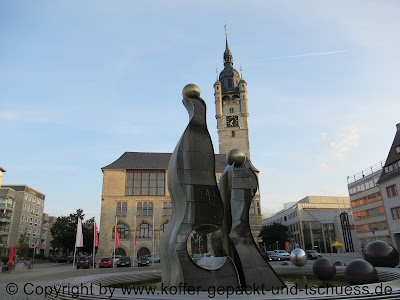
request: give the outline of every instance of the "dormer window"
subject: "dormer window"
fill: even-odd
[[[400,145],[395,148],[396,149],[396,153],[400,153]]]
[[[233,87],[232,83],[232,79],[228,79],[228,88],[232,88]]]

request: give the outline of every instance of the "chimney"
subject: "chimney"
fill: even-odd
[[[396,126],[397,130],[399,130],[400,128],[400,124],[399,122]]]

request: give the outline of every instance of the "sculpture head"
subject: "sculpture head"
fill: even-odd
[[[243,165],[244,164],[246,160],[246,156],[245,154],[242,150],[238,149],[233,149],[229,151],[226,157],[227,161],[228,164],[231,165],[234,163],[235,163],[235,167],[239,167]]]

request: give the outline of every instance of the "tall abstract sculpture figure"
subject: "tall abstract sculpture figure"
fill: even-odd
[[[162,281],[164,286],[200,287],[206,291],[210,286],[231,287],[235,288],[248,286],[255,287],[284,287],[285,285],[263,257],[257,247],[251,233],[249,221],[249,207],[258,188],[258,181],[252,165],[241,150],[233,149],[227,156],[228,165],[223,172],[218,187],[215,178],[215,159],[213,146],[206,124],[206,104],[200,97],[200,90],[196,85],[190,84],[183,89],[183,103],[189,114],[189,123],[179,141],[171,157],[168,169],[168,186],[172,203],[172,213],[171,220],[161,239],[160,248],[160,256],[162,263]],[[216,256],[222,256],[222,266],[213,271],[201,267],[194,263],[188,254],[187,241],[193,231],[200,236],[211,234],[211,245]]]
[[[165,286],[177,286],[184,284],[191,286],[201,286],[206,289],[210,286],[238,286],[237,274],[233,262],[228,258],[222,267],[214,271],[206,270],[194,264],[187,251],[187,240],[193,229],[201,236],[219,230],[223,217],[223,206],[215,178],[215,161],[213,145],[206,124],[206,106],[204,100],[200,98],[200,91],[198,87],[192,84],[186,86],[183,90],[183,103],[189,114],[189,122],[171,157],[168,169],[168,186],[172,203],[172,213],[171,220],[161,239],[160,250],[160,257],[162,262],[162,281]]]
[[[254,166],[246,158],[245,153],[238,149],[233,149],[227,155],[227,161],[228,165],[225,169],[220,178],[219,187],[224,206],[224,217],[223,224],[221,228],[221,237],[223,241],[224,248],[227,255],[233,259],[240,279],[240,286],[264,286],[269,288],[274,287],[284,287],[285,285],[261,254],[254,241],[251,231],[249,221],[249,211],[251,203],[258,188],[258,182]]]

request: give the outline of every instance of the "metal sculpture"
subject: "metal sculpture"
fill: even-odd
[[[319,258],[314,262],[313,267],[313,272],[315,276],[319,279],[323,281],[327,281],[332,279],[336,274],[336,268],[332,261],[326,258]]]
[[[162,262],[162,281],[164,286],[178,286],[182,284],[195,287],[200,286],[205,290],[210,286],[230,286],[237,287],[239,284],[235,267],[232,261],[228,258],[222,267],[214,271],[210,271],[197,266],[190,257],[187,251],[187,240],[193,230],[201,236],[218,230],[221,226],[223,215],[223,206],[215,178],[215,161],[213,145],[206,124],[206,104],[200,97],[200,89],[194,85],[187,85],[183,90],[183,103],[189,114],[189,122],[176,147],[171,157],[168,169],[168,186],[172,203],[172,213],[171,220],[161,240],[160,247],[160,257]]]
[[[374,266],[370,263],[364,260],[356,259],[348,264],[345,270],[345,276],[348,283],[352,285],[367,284],[379,282],[378,275],[376,270]]]
[[[372,264],[373,266],[378,267],[396,267],[399,263],[399,255],[397,250],[392,246],[386,242],[378,240],[370,243],[366,246],[364,256],[365,260]]]
[[[302,249],[298,248],[296,248],[291,252],[290,257],[290,261],[295,265],[300,267],[305,265],[307,262],[307,256],[306,252]]]
[[[228,165],[223,172],[220,178],[219,184],[219,188],[224,206],[224,219],[221,228],[221,236],[226,254],[233,259],[240,279],[241,286],[259,286],[263,285],[267,287],[282,287],[286,286],[264,258],[255,243],[251,231],[249,221],[249,211],[251,203],[258,188],[258,181],[254,166],[246,158],[244,152],[238,149],[233,149],[227,155],[227,159]]]
[[[228,165],[222,174],[218,188],[215,179],[215,159],[213,146],[206,124],[206,106],[204,100],[200,98],[200,90],[196,85],[190,84],[183,89],[183,103],[189,114],[189,123],[181,137],[171,157],[168,169],[168,187],[172,203],[172,213],[171,220],[161,240],[160,247],[160,257],[162,262],[162,281],[164,286],[200,287],[204,290],[211,286],[231,287],[235,288],[248,286],[281,287],[286,286],[261,254],[254,241],[249,224],[249,210],[251,202],[258,188],[258,181],[252,165],[246,158],[243,152],[236,149],[230,152],[227,156]],[[187,241],[193,231],[200,236],[212,233],[211,244],[215,255],[224,257],[222,266],[212,271],[201,267],[193,262],[187,250]]]

